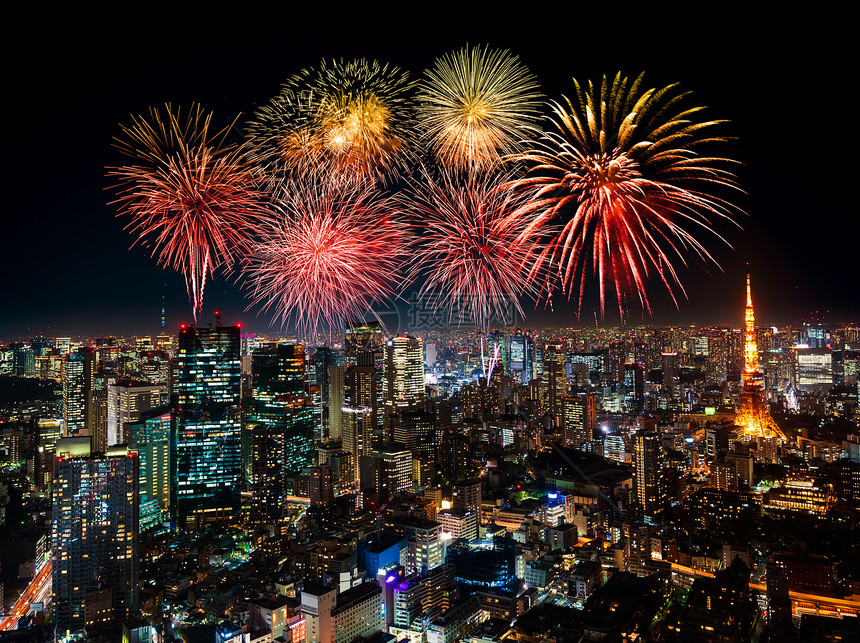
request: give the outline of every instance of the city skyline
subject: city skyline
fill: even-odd
[[[699,28],[702,44],[690,54],[667,37],[682,26],[677,18],[652,31],[620,26],[619,44],[602,56],[570,59],[562,42],[501,30],[472,30],[465,24],[441,38],[358,31],[340,39],[336,28],[321,39],[310,36],[220,40],[198,49],[165,32],[155,47],[148,47],[141,26],[123,39],[101,33],[73,48],[57,63],[82,69],[75,82],[62,80],[60,87],[67,100],[36,100],[34,110],[20,116],[24,126],[3,140],[4,175],[16,189],[7,191],[7,209],[21,214],[11,218],[10,239],[17,239],[0,266],[7,278],[7,299],[12,313],[0,321],[0,335],[6,339],[58,335],[152,334],[160,329],[162,297],[166,302],[168,331],[193,320],[180,275],[157,268],[145,249],[135,247],[111,201],[103,168],[118,161],[109,144],[129,115],[168,102],[186,105],[197,99],[226,121],[241,111],[246,117],[271,97],[289,75],[324,58],[374,57],[408,69],[415,78],[439,55],[466,42],[509,48],[532,69],[549,99],[572,93],[571,76],[595,77],[618,68],[634,73],[644,68],[655,84],[678,81],[709,109],[710,116],[730,120],[731,153],[744,164],[737,170],[745,193],[737,203],[748,214],[735,217],[743,230],[723,221],[717,230],[735,249],[712,237],[705,242],[724,272],[692,260],[680,274],[689,299],[680,298],[678,310],[654,278],[647,284],[653,317],[631,306],[626,324],[738,323],[736,285],[749,268],[754,277],[758,315],[763,324],[798,323],[815,311],[830,311],[824,322],[850,322],[860,317],[856,302],[850,296],[852,258],[830,239],[850,239],[860,234],[856,217],[850,217],[839,142],[793,136],[793,128],[800,127],[804,108],[792,79],[818,69],[826,86],[840,75],[826,52],[794,45],[785,29],[760,30],[754,21],[730,29],[740,43],[733,48],[720,45],[730,19]],[[217,273],[206,291],[203,319],[211,318],[214,307],[256,332],[270,329],[271,316],[250,309],[234,278]],[[556,295],[552,310],[524,304],[526,326],[595,326],[596,298],[589,285],[581,317],[576,319],[575,305]],[[43,174],[30,171],[49,140],[60,155],[75,159],[45,187]],[[51,25],[45,31],[47,51],[59,51],[70,37]],[[19,84],[41,97],[48,89],[32,81],[26,66],[14,71]],[[610,308],[600,326],[617,326],[617,313]],[[581,32],[583,50],[597,44],[596,36]],[[782,64],[769,67],[770,52],[781,52]],[[825,165],[805,162],[815,158],[830,159]]]
[[[858,633],[860,567],[853,532],[860,500],[860,436],[857,431],[860,328],[763,328],[756,325],[752,281],[746,280],[743,330],[720,328],[630,329],[626,332],[498,330],[481,341],[472,333],[442,333],[438,341],[415,336],[388,337],[378,323],[352,327],[341,346],[311,346],[247,334],[239,325],[183,326],[177,336],[109,338],[84,347],[60,337],[4,347],[0,362],[7,397],[0,406],[0,530],[3,596],[7,617],[0,620],[0,641],[27,633],[36,641],[142,638],[177,643],[193,634],[202,640],[349,643],[359,635],[387,634],[400,643],[489,640],[483,634],[572,632],[571,641],[593,640],[597,634],[638,632],[640,640],[688,640],[680,633],[719,631],[724,639],[776,641],[780,631],[814,642],[833,639],[811,631]],[[55,380],[56,396],[41,396],[34,378]]]

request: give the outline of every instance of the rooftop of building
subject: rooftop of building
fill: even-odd
[[[294,608],[299,606],[300,602],[293,598],[285,596],[276,595],[274,596],[269,596],[261,597],[249,600],[249,605],[256,605],[264,609],[271,610],[277,610],[285,607]]]
[[[333,615],[346,610],[376,594],[381,594],[382,590],[380,584],[374,581],[364,583],[337,595],[336,600],[336,606],[332,611]]]
[[[501,640],[503,634],[509,630],[510,626],[508,621],[500,618],[490,618],[482,623],[468,634],[468,638],[479,638],[487,640],[493,640],[497,641]]]

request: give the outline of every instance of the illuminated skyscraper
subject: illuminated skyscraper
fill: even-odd
[[[384,399],[387,415],[401,408],[419,405],[424,402],[424,378],[423,351],[421,339],[409,336],[398,336],[388,340],[385,346],[385,361],[383,378],[385,394]]]
[[[128,443],[131,436],[127,434],[125,425],[138,420],[141,412],[160,406],[161,387],[153,384],[124,381],[113,384],[107,386],[107,445],[122,444]]]
[[[379,353],[381,360],[381,352],[383,347],[384,341],[382,328],[379,322],[370,322],[351,326],[344,335],[345,347],[344,352],[347,366],[355,365],[359,363],[358,357],[360,353]]]
[[[498,353],[498,360],[494,370],[498,371],[501,374],[508,374],[510,367],[509,360],[510,356],[504,331],[500,330],[492,331],[487,334],[487,350],[489,357]]]
[[[663,466],[662,443],[660,433],[641,430],[634,435],[634,480],[636,493],[639,504],[648,519],[653,519],[662,513],[666,498],[663,481]]]
[[[642,411],[644,404],[644,381],[645,377],[643,365],[638,363],[629,363],[624,366],[624,380],[625,404],[629,411],[638,413]]]
[[[141,512],[140,529],[144,531],[159,524],[169,516],[171,495],[170,439],[171,435],[171,417],[169,405],[141,412],[137,421],[130,424],[130,445],[139,455],[139,487]]]
[[[593,439],[596,422],[595,402],[593,393],[565,395],[563,399],[564,429],[564,436],[565,444],[575,449],[582,449],[583,445]]]
[[[832,354],[829,348],[795,347],[795,353],[796,357],[795,362],[796,367],[795,382],[798,389],[802,391],[814,391],[823,393],[829,390],[833,385],[833,375]]]
[[[556,426],[560,426],[563,419],[563,397],[567,394],[568,386],[566,371],[566,354],[561,344],[548,344],[545,349],[543,363],[544,377],[548,384],[548,412]]]
[[[664,388],[668,390],[673,397],[678,397],[680,384],[680,371],[681,357],[676,351],[662,353],[663,383]]]
[[[241,394],[240,349],[240,327],[217,327],[207,329],[188,326],[180,329],[178,354],[174,372],[173,399],[172,403],[175,438],[171,461],[175,471],[172,507],[182,525],[221,516],[239,507],[239,488],[242,472],[241,445],[241,424],[238,410]]]
[[[509,363],[510,374],[513,376],[516,382],[526,385],[534,378],[534,339],[525,331],[515,331],[510,340]]]
[[[307,393],[305,378],[305,354],[303,345],[296,343],[278,343],[253,350],[253,387],[254,409],[252,421],[270,426],[270,434],[283,435],[283,469],[289,474],[299,473],[303,467],[312,466],[313,448],[313,409]]]
[[[329,364],[327,368],[328,414],[328,438],[332,440],[337,440],[341,438],[342,434],[342,410],[345,402],[344,398],[345,390],[345,375],[346,367],[342,364]]]
[[[756,437],[786,439],[770,414],[765,404],[762,388],[762,375],[759,371],[754,312],[751,296],[750,278],[748,273],[747,278],[747,295],[745,313],[744,368],[742,376],[743,388],[740,405],[734,421],[736,425],[743,428],[746,439]]]
[[[94,371],[95,355],[92,350],[81,350],[67,354],[63,362],[62,383],[63,407],[63,435],[86,434],[87,424],[87,412],[92,389],[92,380]]]
[[[304,345],[295,343],[270,343],[255,349],[252,354],[253,392],[253,406],[249,421],[257,425],[254,430],[257,442],[256,457],[264,462],[255,462],[258,499],[266,509],[268,519],[274,520],[279,517],[284,497],[295,492],[285,484],[288,477],[313,464],[314,409],[306,390]]]
[[[373,433],[375,426],[373,420],[374,416],[372,408],[366,407],[355,407],[347,406],[342,409],[343,426],[342,437],[343,450],[353,456],[351,463],[352,471],[351,480],[358,481],[358,463],[361,456],[370,454],[373,441]]]
[[[135,454],[123,449],[109,449],[105,455],[78,456],[60,458],[57,463],[53,497],[52,564],[53,616],[58,638],[68,632],[82,633],[85,627],[96,627],[118,623],[136,609],[138,594],[138,460]]]
[[[375,365],[376,357],[374,353],[369,351],[361,351],[353,358],[358,362],[346,368],[344,376],[343,407],[358,408],[364,408],[370,410],[371,424],[374,428],[378,427],[381,414],[380,401],[382,394],[380,369]],[[341,415],[341,433],[343,433],[346,420],[343,416],[343,409]]]

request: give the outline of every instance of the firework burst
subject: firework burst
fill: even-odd
[[[263,311],[272,311],[282,326],[294,321],[299,332],[306,336],[325,328],[339,333],[348,322],[363,318],[374,305],[396,294],[407,236],[405,227],[399,220],[399,208],[393,198],[378,194],[368,182],[333,183],[318,177],[304,177],[304,181],[285,184],[276,205],[277,216],[261,228],[261,239],[253,247],[249,263],[244,270],[246,286],[253,296],[253,305],[261,305]]]
[[[418,94],[419,112],[423,134],[430,142],[439,160],[448,167],[485,166],[497,164],[503,156],[517,150],[526,126],[534,125],[538,118],[542,97],[535,78],[516,56],[507,51],[468,46],[457,52],[450,53],[438,59],[433,68],[426,72]]]
[[[534,264],[534,269],[547,269],[547,274],[530,276],[542,278],[551,273],[570,297],[578,279],[580,309],[589,266],[598,279],[601,315],[604,311],[606,291],[614,288],[620,312],[624,316],[628,293],[635,290],[644,309],[651,311],[644,289],[647,280],[655,271],[677,304],[676,292],[684,293],[672,261],[686,265],[685,254],[690,252],[702,259],[714,261],[700,241],[687,228],[712,231],[710,218],[730,218],[734,207],[708,192],[715,187],[737,188],[734,174],[726,167],[732,162],[723,158],[699,154],[702,144],[726,141],[711,130],[725,121],[697,120],[702,107],[683,107],[687,94],[674,86],[643,90],[641,75],[632,81],[618,74],[612,81],[605,77],[600,85],[581,86],[575,79],[576,100],[552,104],[554,130],[544,133],[532,150],[516,156],[531,165],[530,175],[514,182],[512,187],[531,193],[531,202],[517,214],[530,220],[524,232],[529,235],[539,233],[545,225],[563,223],[548,233],[549,242]]]
[[[219,267],[230,268],[247,250],[251,235],[266,212],[257,176],[238,147],[225,141],[231,126],[215,132],[212,126],[212,114],[204,112],[200,106],[193,106],[185,113],[168,105],[162,110],[151,108],[148,117],[132,117],[131,125],[122,127],[123,137],[114,139],[115,148],[135,160],[132,164],[108,168],[106,174],[114,180],[117,193],[118,216],[128,216],[132,219],[126,227],[137,238],[134,243],[150,246],[160,266],[168,266],[182,273],[185,279],[195,323],[201,310],[207,278]]]
[[[249,159],[265,167],[274,187],[279,183],[285,174],[305,171],[314,167],[322,161],[322,148],[313,124],[314,104],[312,93],[307,87],[299,87],[297,79],[292,79],[283,85],[280,93],[267,104],[259,108],[245,126],[247,152]]]
[[[251,155],[282,172],[305,169],[335,171],[343,175],[390,177],[405,167],[408,143],[413,136],[411,92],[413,87],[407,72],[375,61],[360,60],[323,62],[315,69],[306,69],[291,78],[283,85],[282,90],[269,104],[259,109],[247,126]]]
[[[409,277],[416,279],[423,275],[424,281],[418,297],[428,298],[434,308],[446,310],[449,322],[456,318],[459,323],[472,319],[481,330],[487,328],[491,318],[495,317],[510,322],[515,312],[522,315],[520,297],[536,295],[533,285],[539,280],[528,279],[531,259],[540,253],[541,247],[528,238],[524,219],[513,217],[513,213],[525,207],[524,195],[502,188],[509,177],[503,174],[444,171],[438,179],[424,169],[419,181],[412,182],[411,209],[423,233],[416,243]]]

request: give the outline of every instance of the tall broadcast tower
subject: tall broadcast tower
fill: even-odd
[[[758,369],[758,352],[756,339],[754,310],[751,295],[750,277],[747,273],[747,294],[745,315],[744,371],[742,375],[743,387],[740,404],[734,423],[744,429],[744,439],[748,440],[757,437],[785,440],[785,436],[779,428],[765,405],[762,381],[762,375]]]

